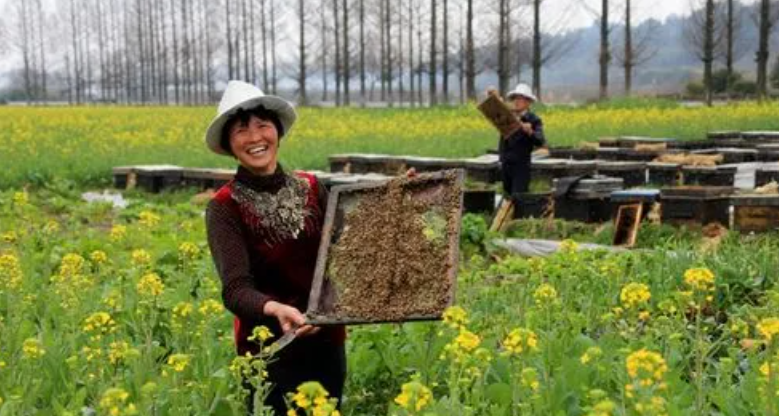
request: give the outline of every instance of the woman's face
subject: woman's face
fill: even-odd
[[[518,95],[519,96],[515,96],[513,100],[514,104],[514,111],[517,112],[524,112],[524,111],[529,109],[532,103],[532,101],[525,97]]]
[[[233,154],[243,167],[255,174],[262,175],[269,175],[275,172],[277,164],[277,156],[279,139],[277,129],[272,121],[262,119],[252,115],[246,123],[237,122],[228,131],[230,146]]]

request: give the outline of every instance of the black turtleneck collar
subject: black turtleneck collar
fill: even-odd
[[[268,192],[275,193],[285,185],[286,181],[286,175],[280,163],[277,167],[274,173],[270,175],[257,175],[242,166],[238,167],[235,177],[235,180],[257,192]]]

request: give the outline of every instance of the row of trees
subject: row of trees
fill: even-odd
[[[576,46],[570,37],[562,37],[577,0],[313,0],[288,2],[277,0],[9,0],[2,27],[8,47],[20,58],[20,84],[29,102],[63,96],[72,103],[94,102],[203,104],[216,100],[216,87],[228,79],[245,79],[261,86],[267,91],[292,90],[301,104],[319,100],[348,105],[354,100],[437,104],[476,98],[476,78],[485,73],[496,73],[500,90],[504,92],[521,79],[530,78],[536,94],[542,95],[542,71]],[[634,0],[599,0],[598,7],[586,8],[600,24],[600,98],[609,97],[609,67],[617,63],[624,71],[624,91],[630,94],[634,70],[655,55],[651,24],[636,32],[633,25]],[[745,7],[733,0],[693,0],[701,3],[692,18],[686,37],[692,49],[704,63],[705,85],[711,86],[711,66],[723,50],[730,71],[739,49],[733,47],[738,31],[736,15]],[[778,0],[759,0],[759,7],[753,12],[760,27],[758,62],[758,83],[765,94],[768,39],[779,15]],[[617,21],[622,32],[616,44],[611,44]],[[543,13],[551,5],[565,13]]]
[[[713,94],[715,90],[714,67],[718,61],[724,61],[725,79],[731,82],[737,79],[734,68],[734,62],[743,56],[749,48],[740,41],[742,14],[749,13],[749,20],[758,27],[758,36],[755,60],[757,77],[756,84],[756,93],[761,100],[768,96],[768,83],[769,47],[771,35],[779,19],[779,0],[757,0],[754,6],[748,7],[735,0],[697,0],[698,6],[691,17],[685,31],[685,37],[688,45],[704,65],[703,80],[706,102],[711,106]],[[733,85],[727,85],[726,90],[731,90]]]

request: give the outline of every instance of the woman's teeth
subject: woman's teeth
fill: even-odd
[[[257,155],[263,153],[267,150],[267,146],[257,146],[259,147],[254,147],[249,149],[248,152],[251,155]]]

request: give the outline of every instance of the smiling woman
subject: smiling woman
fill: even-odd
[[[277,160],[280,141],[292,127],[297,117],[292,105],[277,97],[264,95],[258,88],[244,82],[230,81],[219,105],[218,113],[207,130],[205,143],[215,153],[234,156],[240,165],[234,179],[219,190],[208,205],[206,216],[208,240],[214,262],[222,283],[222,295],[226,308],[235,315],[234,328],[236,348],[239,355],[258,354],[261,346],[251,343],[253,329],[265,327],[275,334],[269,341],[276,340],[281,333],[292,334],[300,339],[276,355],[267,368],[267,379],[272,385],[265,402],[277,416],[286,414],[285,396],[306,381],[319,381],[333,398],[340,399],[345,378],[344,327],[315,328],[306,324],[306,318],[301,312],[307,304],[319,246],[327,193],[312,174],[285,172]],[[253,392],[247,402],[248,414],[253,414]],[[247,380],[246,387],[254,384]]]

